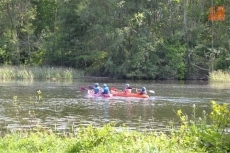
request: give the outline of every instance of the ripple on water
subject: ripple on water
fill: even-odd
[[[163,130],[168,124],[169,120],[171,120],[177,109],[185,109],[185,113],[190,113],[191,109],[191,105],[195,103],[199,108],[201,110],[209,108],[209,101],[213,99],[219,101],[225,100],[225,102],[230,102],[229,96],[230,90],[221,90],[198,84],[192,85],[169,83],[160,83],[156,82],[151,84],[146,84],[147,89],[155,89],[155,94],[150,94],[149,99],[128,98],[122,97],[100,98],[87,97],[85,92],[76,92],[77,86],[88,83],[86,82],[78,82],[71,86],[54,83],[48,85],[46,84],[41,85],[41,82],[34,85],[29,85],[17,87],[13,86],[2,86],[3,93],[0,102],[0,121],[1,127],[8,125],[10,126],[8,128],[18,127],[20,125],[24,126],[18,128],[30,128],[39,124],[48,129],[55,126],[59,130],[70,130],[69,127],[75,127],[93,125],[101,126],[110,122],[115,122],[117,126],[127,123],[130,129],[135,129],[137,128],[145,130],[151,128],[148,130]],[[13,106],[13,97],[14,95],[18,96],[18,101],[20,105],[20,113],[16,115],[16,110],[19,109]],[[36,97],[36,92],[39,87],[43,93],[43,99],[39,102]],[[142,86],[143,81],[140,83],[132,82],[137,86]],[[29,117],[28,113],[29,111],[35,111]],[[138,116],[142,117],[141,124]],[[123,87],[123,83],[118,85],[119,87]],[[20,120],[20,124],[18,121],[17,116]],[[27,97],[32,97],[31,100]]]

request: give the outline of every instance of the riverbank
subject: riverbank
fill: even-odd
[[[189,116],[185,114],[180,110],[177,111],[177,115],[180,120],[180,126],[175,128],[173,123],[170,123],[168,133],[157,131],[140,132],[133,130],[129,130],[124,126],[120,127],[116,127],[115,123],[108,124],[101,127],[88,126],[74,129],[72,133],[67,133],[63,132],[62,134],[58,133],[51,129],[44,129],[40,126],[30,131],[26,131],[22,130],[14,132],[10,132],[0,139],[0,152],[15,153],[39,152],[42,153],[71,153],[76,152],[107,153],[111,152],[116,153],[143,152],[145,153],[152,152],[164,153],[175,152],[179,153],[210,152],[215,152],[222,153],[230,151],[230,136],[228,132],[230,121],[230,111],[227,104],[218,104],[213,101],[212,104],[212,111],[209,115],[203,112],[203,116],[196,116],[196,106],[193,104],[193,114]]]
[[[0,79],[3,80],[17,80],[22,79],[20,80],[29,79],[42,79],[61,80],[68,80],[80,78],[84,76],[84,72],[72,68],[60,67],[48,67],[30,66],[1,66],[0,69]]]
[[[77,69],[62,67],[49,67],[43,66],[45,67],[33,66],[0,66],[0,79],[3,80],[18,80],[39,79],[48,80],[46,79],[53,80],[68,80],[81,78],[100,79],[112,79],[109,77],[100,77],[88,76],[84,76],[84,71],[77,70]],[[212,82],[230,82],[230,72],[218,70],[219,71],[214,71],[209,74],[209,81]]]

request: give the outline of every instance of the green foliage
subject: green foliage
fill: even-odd
[[[10,135],[6,135],[3,139],[0,140],[0,151],[2,152],[15,153],[15,152],[20,153],[39,152],[46,153],[55,153],[64,152],[74,143],[72,142],[76,139],[62,138],[53,133],[49,133],[44,131],[40,131],[36,132],[29,132],[23,133],[23,132]]]
[[[220,53],[217,59],[216,58],[215,67],[216,70],[220,70],[229,71],[230,69],[230,55],[229,55],[227,50],[223,48],[219,48],[219,51]]]
[[[3,1],[1,6],[1,13],[0,20],[5,21],[1,26],[2,32],[1,38],[4,47],[5,53],[4,62],[1,63],[8,64],[12,64],[17,65],[24,64],[28,64],[28,65],[32,63],[31,59],[31,55],[35,52],[38,46],[37,43],[38,42],[34,34],[34,31],[35,27],[32,22],[34,21],[36,12],[35,11],[34,6],[29,2],[31,1],[22,1],[17,0],[13,1]]]
[[[52,31],[55,29],[55,24],[53,24],[55,21],[55,13],[57,6],[55,0],[41,0],[37,1],[31,1],[35,8],[37,13],[36,14],[35,20],[32,22],[34,26],[35,24],[36,26],[34,33],[37,37],[38,36],[48,27],[49,30]]]
[[[218,104],[214,101],[212,101],[212,110],[213,110],[210,115],[210,117],[212,121],[213,127],[214,125],[217,129],[217,132],[223,132],[227,126],[228,127],[230,124],[230,114],[229,105],[227,104],[220,105]]]
[[[86,74],[94,74],[96,76],[101,76],[105,73],[104,72],[102,68],[106,67],[105,66],[106,61],[108,57],[108,53],[104,51],[92,51],[91,55],[90,56],[86,56],[89,58],[85,60],[87,61],[87,60],[91,62],[88,64],[92,65],[87,69],[86,70]]]
[[[2,0],[0,3],[0,25],[0,64],[19,65],[31,65],[60,66],[71,67],[86,70],[87,75],[108,76],[122,78],[147,79],[196,79],[205,78],[211,71],[219,69],[225,70],[229,70],[229,16],[229,12],[226,10],[226,18],[224,22],[210,22],[207,18],[209,8],[212,4],[211,1],[206,2],[205,0],[193,1],[174,0],[172,1],[158,0],[121,1],[117,0],[98,1],[82,0],[75,1],[65,0],[39,0],[27,1],[16,0],[12,1]],[[229,5],[226,0],[217,0],[213,5],[223,5],[227,9]]]
[[[185,74],[186,66],[184,62],[185,53],[186,49],[185,46],[182,46],[178,43],[173,44],[163,43],[164,44],[160,44],[157,50],[159,50],[155,53],[158,55],[157,61],[158,69],[157,73],[158,72],[159,79],[185,79]]]
[[[197,147],[198,148],[187,148],[182,144],[178,144],[175,140],[171,139],[163,133],[141,133],[134,131],[129,131],[124,128],[126,127],[120,128],[120,131],[113,126],[109,124],[101,128],[97,128],[91,126],[79,128],[77,137],[61,137],[57,135],[51,131],[47,132],[42,129],[38,129],[32,132],[21,132],[5,135],[0,141],[0,152],[21,152],[25,153],[30,152],[49,152],[62,153],[66,152],[70,153],[77,152],[87,152],[98,153],[96,152],[104,153],[113,152],[117,153],[134,152],[146,152],[144,153],[153,152],[176,152],[180,153],[187,152],[201,152],[204,150]]]
[[[230,125],[230,113],[229,106],[226,104],[217,104],[216,102],[212,101],[212,112],[210,113],[209,119],[207,113],[203,111],[203,117],[196,118],[196,114],[195,105],[193,105],[193,114],[192,119],[189,119],[187,115],[182,113],[181,109],[177,111],[177,114],[180,119],[181,124],[179,132],[171,133],[174,135],[172,136],[177,135],[181,142],[182,140],[184,144],[188,146],[188,147],[192,147],[197,145],[205,149],[206,152],[221,152],[219,153],[229,152],[230,137],[229,133],[227,131]],[[208,118],[209,120],[210,118],[210,123],[208,123]]]

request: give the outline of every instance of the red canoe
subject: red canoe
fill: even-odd
[[[145,94],[135,93],[127,93],[119,91],[118,91],[111,89],[111,94],[113,94],[113,96],[129,97],[142,98],[149,98],[149,96]]]

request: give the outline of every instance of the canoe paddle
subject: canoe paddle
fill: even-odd
[[[147,90],[147,92],[149,92],[155,94],[155,91],[151,90]]]
[[[80,90],[86,90],[91,89],[92,91],[93,87],[94,86],[88,86],[88,88],[82,86],[81,85]]]
[[[111,90],[113,90],[117,91],[118,89],[114,87],[111,87]]]

